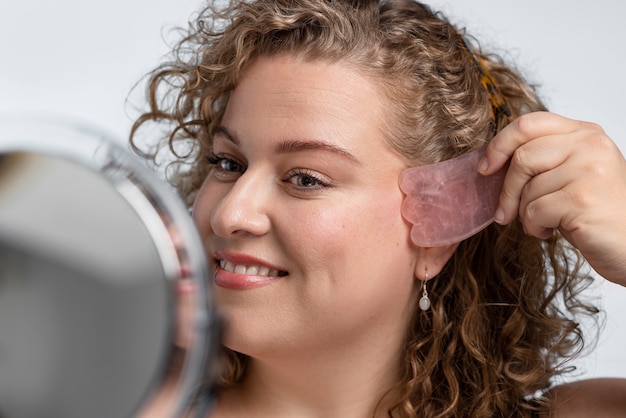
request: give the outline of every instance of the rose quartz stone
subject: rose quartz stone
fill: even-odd
[[[406,195],[401,208],[402,216],[414,225],[411,230],[411,239],[415,245],[423,247],[441,246],[459,242],[477,233],[491,223],[496,210],[506,170],[504,169],[490,176],[484,176],[478,173],[477,165],[485,150],[480,149],[456,158],[433,164],[406,169],[401,172],[399,179],[400,188]]]

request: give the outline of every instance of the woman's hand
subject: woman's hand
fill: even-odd
[[[593,268],[606,279],[626,286],[626,162],[617,147],[598,125],[566,118],[546,112],[538,112],[521,116],[505,128],[491,141],[486,150],[485,159],[478,164],[479,172],[486,175],[494,173],[510,160],[510,166],[507,173],[495,218],[498,223],[507,224],[519,217],[527,234],[543,239],[549,238],[556,227],[571,244],[578,248]]]

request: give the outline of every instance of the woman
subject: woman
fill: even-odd
[[[228,359],[218,389],[215,417],[405,417],[582,416],[625,413],[626,383],[620,379],[590,381],[553,388],[554,380],[568,371],[567,362],[585,345],[578,321],[597,312],[580,294],[591,281],[582,267],[581,253],[604,278],[625,285],[626,255],[619,244],[626,231],[620,212],[626,198],[626,164],[616,147],[598,126],[549,114],[533,90],[518,74],[494,56],[479,53],[464,33],[422,4],[409,0],[381,1],[261,1],[231,3],[222,10],[205,9],[176,50],[176,59],[154,71],[149,84],[150,109],[137,120],[132,133],[136,148],[138,131],[154,123],[167,125],[169,133],[156,151],[143,154],[156,159],[171,151],[176,159],[174,181],[191,205],[212,269],[217,304],[227,321],[224,344]],[[400,212],[404,196],[397,183],[404,169],[450,159],[486,146],[485,157],[475,168],[487,177],[509,164],[493,225],[462,242],[430,247],[417,245],[410,238],[411,223]]]

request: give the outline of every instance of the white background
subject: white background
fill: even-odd
[[[126,97],[133,85],[169,51],[164,39],[175,39],[170,30],[173,26],[186,25],[188,18],[200,5],[199,0],[119,0],[97,1],[73,0],[32,0],[24,2],[4,0],[0,3],[0,110],[40,110],[80,118],[104,128],[124,141],[131,123],[125,103]],[[624,52],[626,3],[613,0],[598,0],[594,2],[555,0],[551,1],[529,0],[518,2],[490,0],[440,0],[430,3],[437,9],[443,10],[458,26],[464,26],[486,46],[492,47],[515,61],[531,82],[540,85],[540,92],[550,109],[570,117],[595,121],[601,124],[622,150],[626,150],[626,133],[622,127],[625,107],[626,81]],[[626,289],[604,283],[600,289],[608,319],[600,344],[580,365],[584,376],[626,376],[626,356],[620,348],[626,345]]]

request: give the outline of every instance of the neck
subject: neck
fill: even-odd
[[[263,417],[334,418],[388,417],[389,399],[387,395],[397,381],[399,368],[398,359],[402,358],[404,332],[394,332],[376,339],[368,338],[355,342],[349,347],[344,346],[327,351],[319,350],[320,346],[305,353],[300,350],[297,356],[282,352],[278,355],[251,359],[245,381],[239,386],[223,394],[220,398],[220,410],[234,411],[233,416]],[[216,416],[230,416],[230,414],[219,414]]]

